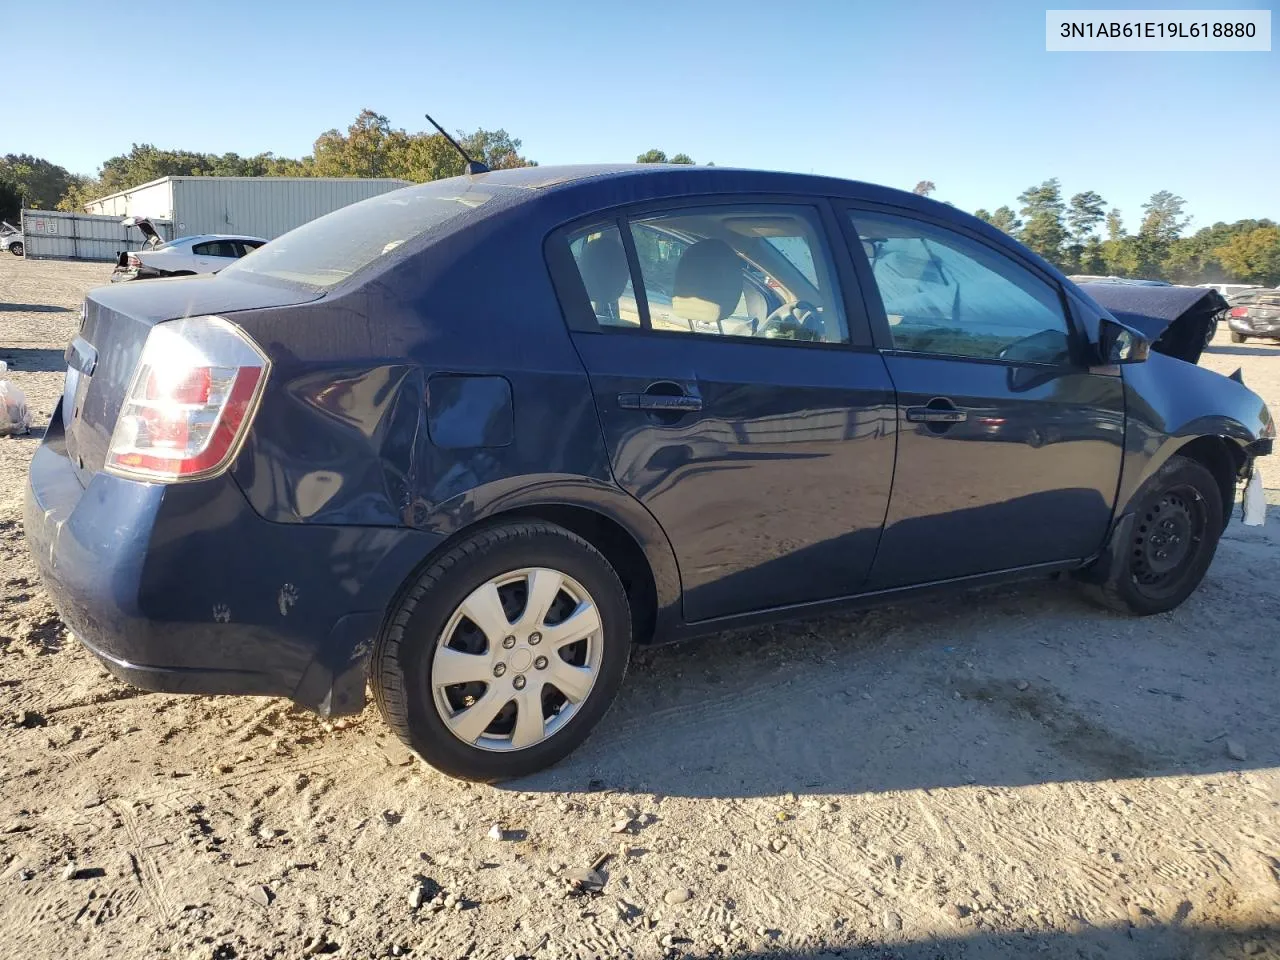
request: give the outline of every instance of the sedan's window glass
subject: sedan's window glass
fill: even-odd
[[[456,177],[423,185],[396,190],[345,207],[307,223],[275,239],[251,257],[243,257],[223,271],[222,275],[244,276],[253,275],[282,279],[320,289],[332,287],[401,245],[466,214],[490,200],[493,192]]]
[[[238,254],[235,245],[230,241],[211,241],[193,245],[192,250],[194,255],[199,256],[229,258],[236,258]]]
[[[633,219],[629,224],[645,289],[651,329],[685,333],[829,343],[849,342],[829,254],[816,214],[809,208],[752,204],[683,209]]]
[[[1069,329],[1059,297],[1053,287],[1006,257],[980,243],[946,229],[910,219],[875,213],[856,213],[852,216],[882,299],[895,349],[922,353],[1024,362],[1062,363],[1069,357]]]
[[[634,294],[624,247],[616,223],[594,225],[577,230],[569,236],[569,244],[597,320],[602,326],[639,327],[641,322]]]
[[[787,258],[796,268],[800,270],[811,284],[818,285],[817,274],[810,247],[802,237],[793,237],[779,236],[767,238],[768,242]]]

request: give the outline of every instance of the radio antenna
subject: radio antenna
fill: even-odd
[[[466,175],[473,175],[489,172],[489,168],[483,163],[473,160],[455,139],[428,114],[423,113],[425,117],[464,159],[466,163],[465,170]]]

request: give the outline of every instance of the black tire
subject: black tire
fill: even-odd
[[[1236,332],[1232,331],[1230,335],[1231,342],[1239,344],[1247,341],[1247,336]]]
[[[1085,588],[1094,599],[1115,611],[1143,616],[1161,613],[1177,607],[1198,587],[1212,561],[1224,524],[1224,507],[1219,486],[1212,473],[1199,462],[1175,454],[1143,486],[1133,500],[1132,521],[1118,526],[1108,553],[1108,570],[1102,581]]]
[[[628,663],[631,640],[631,615],[625,591],[613,567],[591,544],[564,528],[537,521],[512,523],[480,529],[436,558],[408,587],[394,609],[372,655],[371,673],[375,702],[391,729],[430,765],[451,776],[474,781],[491,782],[530,774],[558,762],[582,743],[609,708],[621,686]],[[589,593],[601,620],[600,664],[592,688],[562,727],[531,747],[496,752],[465,742],[449,730],[434,701],[430,674],[439,637],[465,599],[478,587],[509,572],[533,567],[545,567],[567,574]]]
[[[24,253],[24,246],[22,242],[14,242],[9,248],[11,253],[15,256],[21,257]]]

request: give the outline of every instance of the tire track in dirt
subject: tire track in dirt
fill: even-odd
[[[134,877],[148,905],[159,920],[164,924],[172,923],[178,916],[178,908],[169,895],[167,885],[159,865],[144,841],[135,814],[128,803],[113,801],[107,805],[119,819],[127,837],[130,849],[128,853],[131,863]]]

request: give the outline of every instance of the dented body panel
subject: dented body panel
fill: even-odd
[[[1117,517],[1122,516],[1136,491],[1161,465],[1188,443],[1202,437],[1221,438],[1232,455],[1241,477],[1263,442],[1274,434],[1274,421],[1264,402],[1242,383],[1189,363],[1155,353],[1145,363],[1128,366],[1124,371],[1126,419],[1124,456],[1117,502]]]
[[[964,229],[1061,283],[1082,337],[1093,338],[1106,311],[1002,233],[936,203],[881,188],[820,178],[726,170],[559,171],[536,167],[466,180],[492,197],[457,221],[410,239],[326,290],[251,276],[251,257],[217,277],[118,285],[91,292],[84,338],[112,377],[84,374],[88,414],[70,396],[53,414],[47,437],[32,460],[25,518],[32,551],[69,628],[117,674],[151,690],[279,695],[328,714],[362,708],[367,658],[401,589],[453,536],[502,518],[559,509],[610,523],[636,546],[652,579],[652,618],[642,639],[669,639],[964,579],[1014,576],[1089,563],[1142,481],[1182,445],[1200,436],[1222,437],[1240,451],[1266,434],[1270,416],[1247,388],[1163,355],[1119,370],[1078,369],[1057,375],[1011,365],[947,374],[947,363],[889,358],[876,350],[850,264],[841,276],[853,343],[828,351],[701,340],[683,355],[681,379],[703,386],[708,410],[675,429],[622,410],[607,377],[648,377],[639,347],[599,361],[603,335],[574,328],[544,251],[548,235],[564,224],[629,204],[702,195],[786,196],[793,202],[866,201],[963,221]],[[154,323],[214,313],[239,326],[268,356],[271,370],[251,427],[226,473],[193,483],[143,483],[98,470],[130,368]],[[991,408],[950,439],[908,421],[900,408],[945,391]],[[737,482],[742,500],[757,490],[763,462],[781,490],[753,519],[725,509],[727,483]],[[941,518],[953,553],[926,576],[913,570],[911,558],[937,539]],[[988,476],[998,461],[1016,474],[969,497],[947,477]],[[1064,543],[1037,543],[1034,533],[1057,530]],[[776,451],[752,434],[764,422]]]

